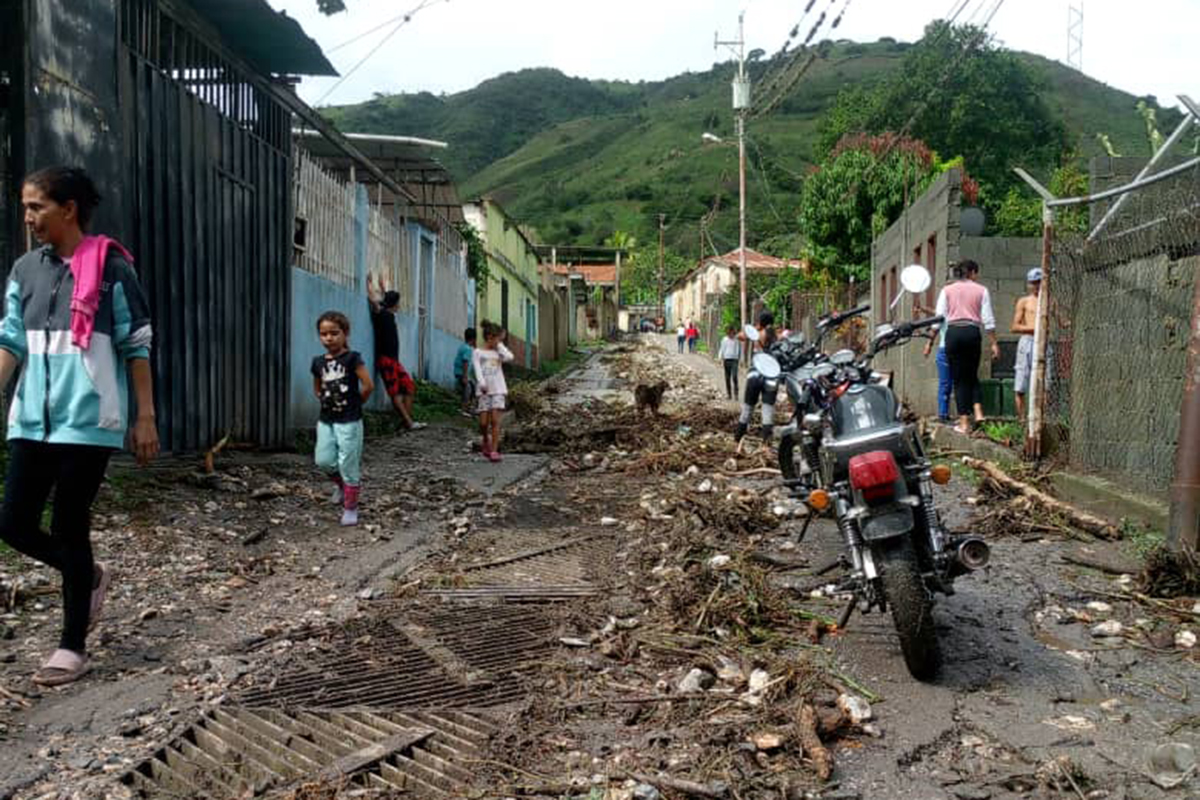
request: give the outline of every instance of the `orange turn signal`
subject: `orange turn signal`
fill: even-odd
[[[814,509],[818,511],[825,511],[830,505],[830,495],[824,490],[820,489],[816,489],[809,494],[807,502]]]
[[[950,482],[951,478],[951,471],[949,467],[945,465],[937,465],[931,468],[931,478],[935,484],[944,485]]]

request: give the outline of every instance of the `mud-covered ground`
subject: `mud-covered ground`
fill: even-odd
[[[1072,566],[1062,559],[1082,546],[1108,552],[1125,546],[1064,539],[993,538],[993,566],[958,581],[956,596],[939,599],[935,614],[945,658],[941,678],[925,685],[908,676],[888,617],[855,615],[845,631],[823,631],[842,603],[803,592],[826,579],[811,576],[841,545],[832,521],[816,520],[800,543],[798,509],[782,498],[767,454],[734,456],[718,367],[700,355],[679,355],[648,340],[596,357],[545,397],[551,409],[573,409],[549,432],[530,419],[501,466],[470,452],[470,431],[450,425],[369,443],[362,527],[342,530],[309,463],[299,456],[237,453],[218,458],[218,479],[202,478],[194,462],[171,462],[147,472],[115,467],[99,503],[97,550],[120,575],[93,651],[93,673],[72,688],[37,691],[27,680],[58,634],[57,580],[10,559],[0,569],[20,589],[0,625],[0,797],[127,796],[121,777],[188,728],[206,708],[230,708],[337,641],[360,642],[362,625],[386,617],[466,686],[494,690],[498,703],[479,710],[495,727],[483,751],[441,769],[456,781],[439,785],[445,794],[608,797],[655,796],[932,798],[1085,797],[1197,797],[1194,776],[1149,761],[1153,747],[1173,743],[1200,746],[1196,650],[1175,644],[1179,633],[1200,627],[1190,599],[1172,610],[1132,599],[1129,579]],[[427,635],[444,608],[478,614],[500,628],[511,613],[519,626],[498,639],[536,638],[524,659],[501,657],[497,668],[465,663]],[[829,783],[816,780],[813,753],[800,748],[795,715],[805,702],[821,708],[840,692],[870,701],[871,719],[824,736],[835,767]],[[667,377],[666,417],[645,420],[596,405],[630,396],[631,384],[652,373]],[[958,471],[940,498],[951,528],[969,529],[987,512],[968,473]],[[713,686],[679,687],[695,668],[717,676]],[[1115,635],[1097,635],[1098,624],[1121,622]],[[756,669],[770,685],[752,698]],[[596,436],[572,440],[590,425]]]

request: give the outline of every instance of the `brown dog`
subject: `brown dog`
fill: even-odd
[[[652,385],[639,384],[634,390],[637,410],[640,414],[648,407],[653,414],[658,415],[663,396],[669,386],[665,381]]]

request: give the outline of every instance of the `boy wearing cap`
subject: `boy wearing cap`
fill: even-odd
[[[1011,330],[1015,334],[1020,334],[1015,363],[1014,391],[1018,418],[1024,420],[1026,413],[1026,398],[1031,380],[1034,351],[1034,335],[1038,311],[1038,297],[1043,276],[1041,268],[1031,268],[1027,274],[1029,293],[1017,301]]]

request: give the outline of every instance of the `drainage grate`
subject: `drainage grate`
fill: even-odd
[[[251,707],[279,706],[335,709],[362,706],[381,708],[458,707],[489,707],[519,699],[524,695],[514,669],[540,657],[553,646],[554,621],[535,609],[505,606],[449,608],[410,614],[403,630],[387,618],[352,622],[336,630],[320,651],[302,656],[276,673],[268,683],[251,686],[238,697],[241,704]]]
[[[505,533],[505,543],[517,549],[510,555],[481,563],[461,565],[460,585],[455,588],[427,590],[425,594],[443,599],[466,600],[499,599],[512,603],[527,603],[566,600],[597,595],[601,591],[593,579],[611,552],[611,544],[600,535],[566,538],[556,531],[521,532],[510,531]]]
[[[176,740],[122,778],[138,797],[224,798],[259,795],[276,788],[324,779],[336,784],[349,780],[360,787],[409,792],[422,797],[462,794],[472,775],[461,764],[477,758],[497,726],[482,716],[451,710],[435,712],[377,712],[362,710],[286,713],[278,709],[215,709]]]

